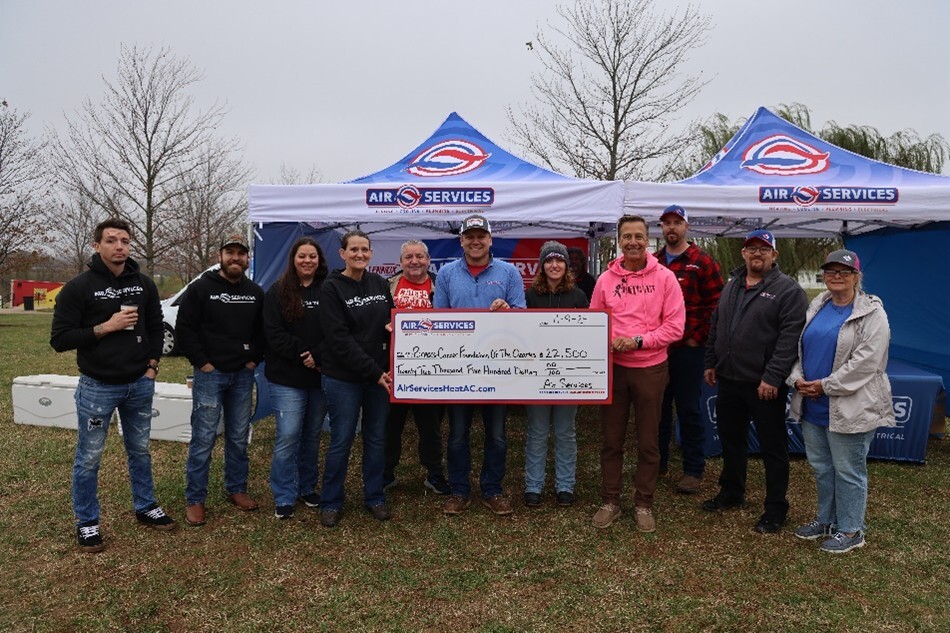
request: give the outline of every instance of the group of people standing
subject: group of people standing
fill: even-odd
[[[358,426],[362,436],[363,505],[379,521],[391,518],[385,491],[395,485],[405,423],[410,412],[419,432],[419,460],[426,471],[425,488],[445,497],[443,513],[458,516],[470,507],[472,495],[470,430],[477,410],[484,426],[483,460],[478,480],[481,503],[496,515],[512,514],[512,503],[503,486],[508,461],[505,404],[390,404],[391,309],[608,309],[612,316],[612,404],[602,406],[601,505],[592,517],[593,526],[605,529],[621,516],[624,444],[628,426],[634,424],[637,441],[633,499],[637,529],[654,532],[653,500],[659,477],[667,472],[674,415],[679,420],[683,470],[675,489],[682,494],[700,493],[705,469],[704,426],[699,412],[701,381],[718,385],[717,422],[724,453],[718,493],[701,507],[715,513],[745,504],[749,419],[758,429],[766,475],[765,510],[754,529],[777,533],[788,521],[788,456],[785,423],[786,396],[793,389],[791,414],[802,421],[808,459],[817,474],[818,516],[794,532],[800,539],[823,539],[821,549],[839,553],[863,546],[867,482],[866,455],[875,428],[895,424],[885,368],[890,331],[880,300],[861,291],[859,260],[851,251],[833,251],[824,265],[827,289],[808,306],[802,287],[778,269],[775,238],[767,230],[752,231],[742,245],[743,264],[724,285],[717,262],[688,240],[687,210],[673,204],[660,215],[665,245],[655,256],[649,252],[649,226],[641,216],[622,216],[618,222],[619,255],[595,281],[586,271],[585,256],[554,241],[542,245],[537,273],[526,293],[517,268],[492,256],[491,224],[483,215],[468,216],[458,228],[463,257],[432,273],[426,243],[412,239],[401,246],[399,273],[387,280],[367,270],[373,253],[370,237],[357,229],[341,238],[342,269],[330,273],[320,245],[306,236],[293,243],[284,272],[266,293],[246,276],[250,249],[242,236],[231,236],[220,245],[220,269],[209,271],[186,289],[176,328],[181,350],[194,367],[192,433],[186,470],[186,524],[204,525],[211,455],[220,423],[224,426],[224,493],[239,510],[254,511],[260,506],[249,494],[247,448],[254,369],[264,359],[276,424],[270,482],[277,519],[292,518],[298,502],[319,510],[322,525],[336,527],[344,511],[344,481]],[[152,397],[161,354],[162,322],[157,290],[129,256],[131,227],[115,218],[97,226],[90,270],[65,285],[57,303],[50,342],[57,351],[76,349],[81,376],[76,395],[79,435],[72,481],[78,545],[85,551],[102,550],[96,476],[112,412],[120,410],[137,520],[159,530],[177,526],[154,499],[148,443]],[[526,405],[524,505],[542,505],[549,434],[554,436],[554,502],[561,507],[573,505],[577,454],[574,404]],[[321,480],[318,463],[324,416],[329,413],[330,439]],[[448,437],[444,472],[441,427],[447,412]]]

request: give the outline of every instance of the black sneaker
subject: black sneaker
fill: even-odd
[[[535,492],[524,492],[524,503],[526,507],[540,507],[542,502],[541,495]]]
[[[564,507],[568,507],[574,505],[575,499],[573,492],[567,491],[558,491],[556,498],[556,502],[558,506]]]
[[[744,504],[744,499],[734,500],[726,500],[722,499],[718,496],[716,496],[703,502],[701,506],[702,509],[708,512],[720,512],[729,509],[742,507]]]
[[[320,495],[313,492],[308,494],[299,496],[299,501],[300,501],[310,508],[314,508],[319,507],[320,503]]]
[[[158,504],[154,504],[140,512],[136,512],[136,517],[139,522],[152,528],[163,531],[167,531],[174,530],[177,526],[176,522],[164,512],[164,511]]]
[[[424,483],[425,488],[426,488],[438,495],[448,495],[451,491],[451,489],[444,477],[440,475],[436,477],[431,476],[426,479]]]
[[[290,505],[284,506],[276,506],[275,509],[275,515],[274,515],[277,519],[284,520],[290,519],[294,517],[294,506]]]
[[[787,517],[773,517],[763,513],[754,528],[756,532],[765,534],[766,533],[771,534],[780,532],[782,528],[788,524],[788,520]]]
[[[94,521],[88,521],[77,526],[77,540],[79,549],[84,552],[91,553],[99,552],[105,549],[105,544],[99,532],[99,524]]]

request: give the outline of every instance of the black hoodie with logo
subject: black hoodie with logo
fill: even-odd
[[[262,320],[262,309],[264,293],[260,286],[243,275],[237,283],[231,283],[217,269],[206,272],[189,286],[182,300],[177,317],[176,332],[180,349],[194,367],[199,368],[209,362],[217,369],[224,372],[234,372],[243,368],[249,360],[259,364],[264,355],[265,347]]]
[[[107,384],[129,384],[145,374],[150,359],[160,360],[163,346],[163,327],[162,312],[157,289],[153,281],[139,270],[138,264],[130,258],[126,260],[123,271],[116,277],[102,261],[99,254],[94,254],[87,265],[89,269],[67,283],[57,295],[51,331],[50,345],[58,352],[76,349],[78,369],[85,375]],[[120,309],[120,305],[130,301],[138,304],[139,319],[132,330],[122,330],[97,338],[93,330],[94,326],[106,322]]]
[[[319,295],[321,284],[313,283],[309,286],[299,288],[303,314],[301,318],[289,321],[285,318],[278,296],[278,283],[270,287],[265,296],[263,307],[263,323],[267,344],[265,374],[269,382],[301,389],[319,389],[321,385],[321,375],[318,370],[307,368],[303,363],[301,354],[309,351],[317,366],[321,366],[320,353],[322,334],[318,317],[320,307],[319,302]]]
[[[366,271],[359,282],[347,276],[339,270],[330,274],[321,287],[319,319],[323,333],[323,344],[321,356],[321,371],[325,376],[349,382],[377,382],[380,376],[390,368],[390,334],[385,327],[391,320],[391,311],[394,306],[388,282],[382,276]]]

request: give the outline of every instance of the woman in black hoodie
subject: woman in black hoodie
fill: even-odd
[[[295,505],[298,499],[309,507],[318,507],[320,498],[316,491],[319,475],[318,462],[321,430],[327,407],[321,385],[319,346],[323,338],[318,319],[320,288],[327,275],[327,265],[321,248],[312,238],[302,237],[292,245],[285,271],[266,293],[263,306],[263,319],[267,346],[265,370],[276,419],[276,433],[270,480],[275,506],[275,516],[279,519],[293,518]]]
[[[389,371],[389,350],[391,310],[394,306],[387,280],[367,270],[372,254],[370,238],[364,233],[355,229],[342,236],[340,255],[346,267],[331,274],[323,285],[320,295],[319,319],[324,337],[321,358],[322,383],[330,414],[331,444],[327,452],[321,498],[321,524],[332,528],[338,523],[344,500],[344,484],[351,448],[362,409],[364,504],[378,520],[388,520],[390,516],[383,491],[384,439],[392,381]]]

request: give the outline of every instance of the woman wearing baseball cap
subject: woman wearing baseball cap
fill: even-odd
[[[822,268],[827,289],[810,303],[799,345],[799,356],[787,382],[795,389],[791,403],[791,417],[800,420],[808,460],[816,474],[818,511],[816,519],[796,529],[795,536],[807,540],[823,539],[820,550],[831,553],[845,553],[864,546],[865,520],[868,487],[867,456],[870,444],[878,427],[895,425],[890,383],[885,373],[890,335],[888,320],[881,299],[861,290],[861,267],[857,253],[842,249],[829,253]]]

